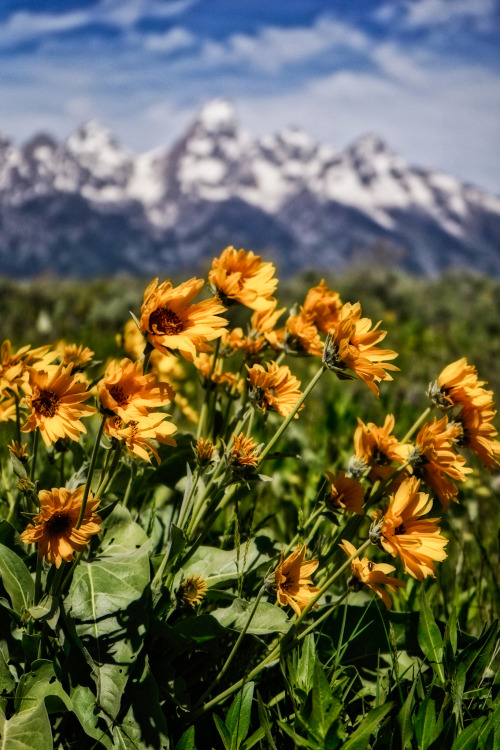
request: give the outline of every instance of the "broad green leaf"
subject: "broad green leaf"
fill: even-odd
[[[5,655],[1,645],[0,648],[0,695],[8,695],[13,689],[15,687],[16,681],[9,669],[8,662],[8,651]]]
[[[215,713],[213,715],[214,722],[224,745],[225,750],[231,750],[231,736],[224,722]]]
[[[262,635],[275,632],[284,633],[288,631],[291,625],[285,610],[268,602],[260,602],[253,616],[247,632],[251,634]],[[247,621],[249,613],[255,603],[236,598],[229,607],[217,609],[210,614],[224,627],[240,631],[243,629]]]
[[[481,750],[488,750],[492,747],[496,748],[499,744],[500,736],[500,706],[499,704],[495,710],[481,726],[479,732],[479,741],[478,745]]]
[[[106,536],[103,553],[89,563],[83,562],[76,568],[65,606],[74,622],[75,628],[82,645],[94,663],[93,676],[96,682],[98,704],[111,719],[115,719],[120,710],[121,698],[128,680],[130,671],[142,646],[147,624],[147,613],[146,600],[150,578],[148,552],[149,542],[145,533],[136,523],[111,528]]]
[[[487,717],[483,716],[476,720],[458,735],[453,743],[451,750],[477,750],[478,744],[479,732],[482,725],[485,721]]]
[[[363,720],[348,740],[342,746],[342,750],[366,750],[369,740],[371,735],[375,733],[383,719],[392,707],[393,703],[387,703],[370,711],[368,715]]]
[[[194,725],[190,727],[183,733],[175,747],[175,750],[196,750],[195,745],[195,729]]]
[[[242,573],[241,569],[243,554],[240,559],[240,568],[238,572],[237,550],[221,550],[217,548],[201,546],[182,568],[182,577],[187,577],[200,574],[209,579],[208,584],[212,587],[220,583],[233,581]],[[246,557],[245,573],[256,568],[257,566],[268,563],[275,553],[272,542],[268,536],[262,534],[251,540]]]
[[[27,567],[17,554],[4,545],[0,544],[0,578],[2,578],[3,585],[10,598],[13,609],[20,615],[29,608],[34,596],[34,581]]]
[[[107,750],[112,750],[113,746],[112,742],[108,734],[108,728],[106,723],[96,704],[96,698],[89,687],[80,685],[70,692],[73,706],[73,711],[76,715],[83,729],[88,736],[104,745]]]
[[[413,728],[411,719],[413,711],[413,706],[414,694],[417,683],[415,680],[411,687],[407,697],[397,717],[397,721],[399,725],[401,734],[401,748],[404,750],[410,744],[413,734]]]
[[[315,734],[324,739],[330,728],[338,716],[342,708],[342,703],[332,692],[324,671],[318,659],[314,665],[312,699],[312,710],[309,719],[311,727]]]
[[[314,633],[310,633],[304,640],[300,658],[298,661],[296,673],[297,686],[307,694],[312,690],[314,667],[316,656]]]
[[[72,711],[72,702],[60,683],[55,674],[53,663],[47,660],[37,660],[31,666],[31,671],[21,676],[16,692],[14,704],[16,712],[20,713],[30,710],[40,703],[45,702],[48,713],[58,712],[66,708]]]
[[[46,595],[40,601],[38,605],[34,605],[30,607],[28,611],[30,615],[34,619],[44,619],[48,617],[54,612],[56,605],[52,596]]]
[[[419,750],[427,750],[432,740],[436,724],[436,714],[435,701],[431,699],[428,693],[424,699],[414,720],[415,733]]]
[[[241,691],[237,694],[226,716],[225,724],[231,736],[231,750],[237,750],[247,735],[250,727],[252,702],[253,701],[254,683],[250,682],[243,687]]]
[[[46,708],[42,701],[36,708],[13,716],[7,722],[4,716],[0,714],[0,750],[53,750],[52,733]]]
[[[431,610],[426,598],[424,586],[421,587],[420,609],[420,613],[418,629],[418,637],[420,646],[424,654],[432,666],[435,675],[442,685],[445,679],[443,664],[443,648],[441,634],[436,624]]]
[[[498,634],[498,621],[495,621],[485,632],[475,647],[471,644],[471,650],[474,654],[474,658],[468,667],[466,680],[468,689],[477,687],[481,681],[484,673],[491,661],[497,644]]]

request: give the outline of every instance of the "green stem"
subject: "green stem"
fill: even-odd
[[[403,444],[407,442],[413,435],[417,430],[425,421],[431,412],[434,407],[427,407],[425,410],[416,421],[409,430],[404,437],[401,442]]]
[[[323,373],[326,369],[326,365],[322,364],[318,371],[311,380],[299,399],[290,413],[286,418],[263,450],[260,457],[260,461],[262,461],[279,439],[290,423],[320,378]]]
[[[43,565],[43,558],[37,554],[37,561],[35,579],[34,602],[35,606],[39,603],[41,596],[41,577]]]
[[[39,434],[39,429],[37,428],[34,433],[33,444],[33,451],[31,467],[30,472],[30,480],[33,484],[35,475],[36,463],[38,450]]]
[[[60,460],[60,487],[63,488],[65,483],[64,478],[64,465],[65,453],[61,451]]]
[[[136,464],[132,461],[130,468],[130,474],[125,493],[123,500],[124,507],[128,508],[129,501],[131,493],[132,486],[136,475]]]
[[[90,491],[93,474],[95,468],[100,442],[103,432],[106,418],[102,415],[101,421],[94,445],[86,483],[83,496],[81,508],[78,520],[75,528],[78,530],[82,524],[85,513],[88,498]]]
[[[250,626],[252,620],[256,612],[262,596],[265,590],[265,586],[262,586],[258,593],[252,608],[250,611],[244,626],[238,638],[226,660],[223,666],[209,687],[205,691],[194,706],[196,709],[210,693],[215,686],[220,682],[227,671],[238,650],[240,645]]]
[[[113,478],[120,459],[123,443],[122,441],[118,441],[114,449],[113,456],[109,470],[106,475],[102,474],[101,480],[95,494],[97,498],[98,497],[106,492],[110,483]]]

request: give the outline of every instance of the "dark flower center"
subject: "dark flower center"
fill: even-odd
[[[110,395],[116,402],[120,406],[127,404],[129,399],[128,395],[124,393],[123,389],[117,385],[113,385],[109,390]]]
[[[180,317],[170,309],[167,307],[160,307],[153,311],[149,317],[149,324],[152,332],[162,333],[168,335],[175,335],[180,333],[184,327],[183,323]]]
[[[406,533],[405,525],[402,523],[395,529],[395,534],[397,535],[401,535]]]
[[[51,536],[59,536],[65,533],[70,528],[71,520],[68,514],[63,512],[55,512],[45,523],[45,527],[50,537]]]
[[[32,401],[32,406],[36,413],[44,417],[53,417],[56,413],[58,404],[60,400],[58,395],[51,391],[47,390],[45,391],[41,391],[38,397]]]

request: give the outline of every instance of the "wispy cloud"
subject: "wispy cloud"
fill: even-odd
[[[402,21],[406,28],[413,29],[430,28],[465,22],[474,22],[480,26],[498,10],[497,0],[406,0],[402,2],[398,0],[390,0],[375,10],[373,17],[382,22]]]

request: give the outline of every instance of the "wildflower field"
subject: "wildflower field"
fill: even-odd
[[[274,265],[249,251],[225,248],[202,278],[20,284],[1,280],[0,443],[0,748],[16,750],[111,748],[164,750],[335,749],[487,750],[500,747],[499,596],[500,456],[494,390],[500,388],[500,282],[457,274],[434,281],[413,280],[389,271],[354,271],[335,282],[308,275],[279,287]]]

